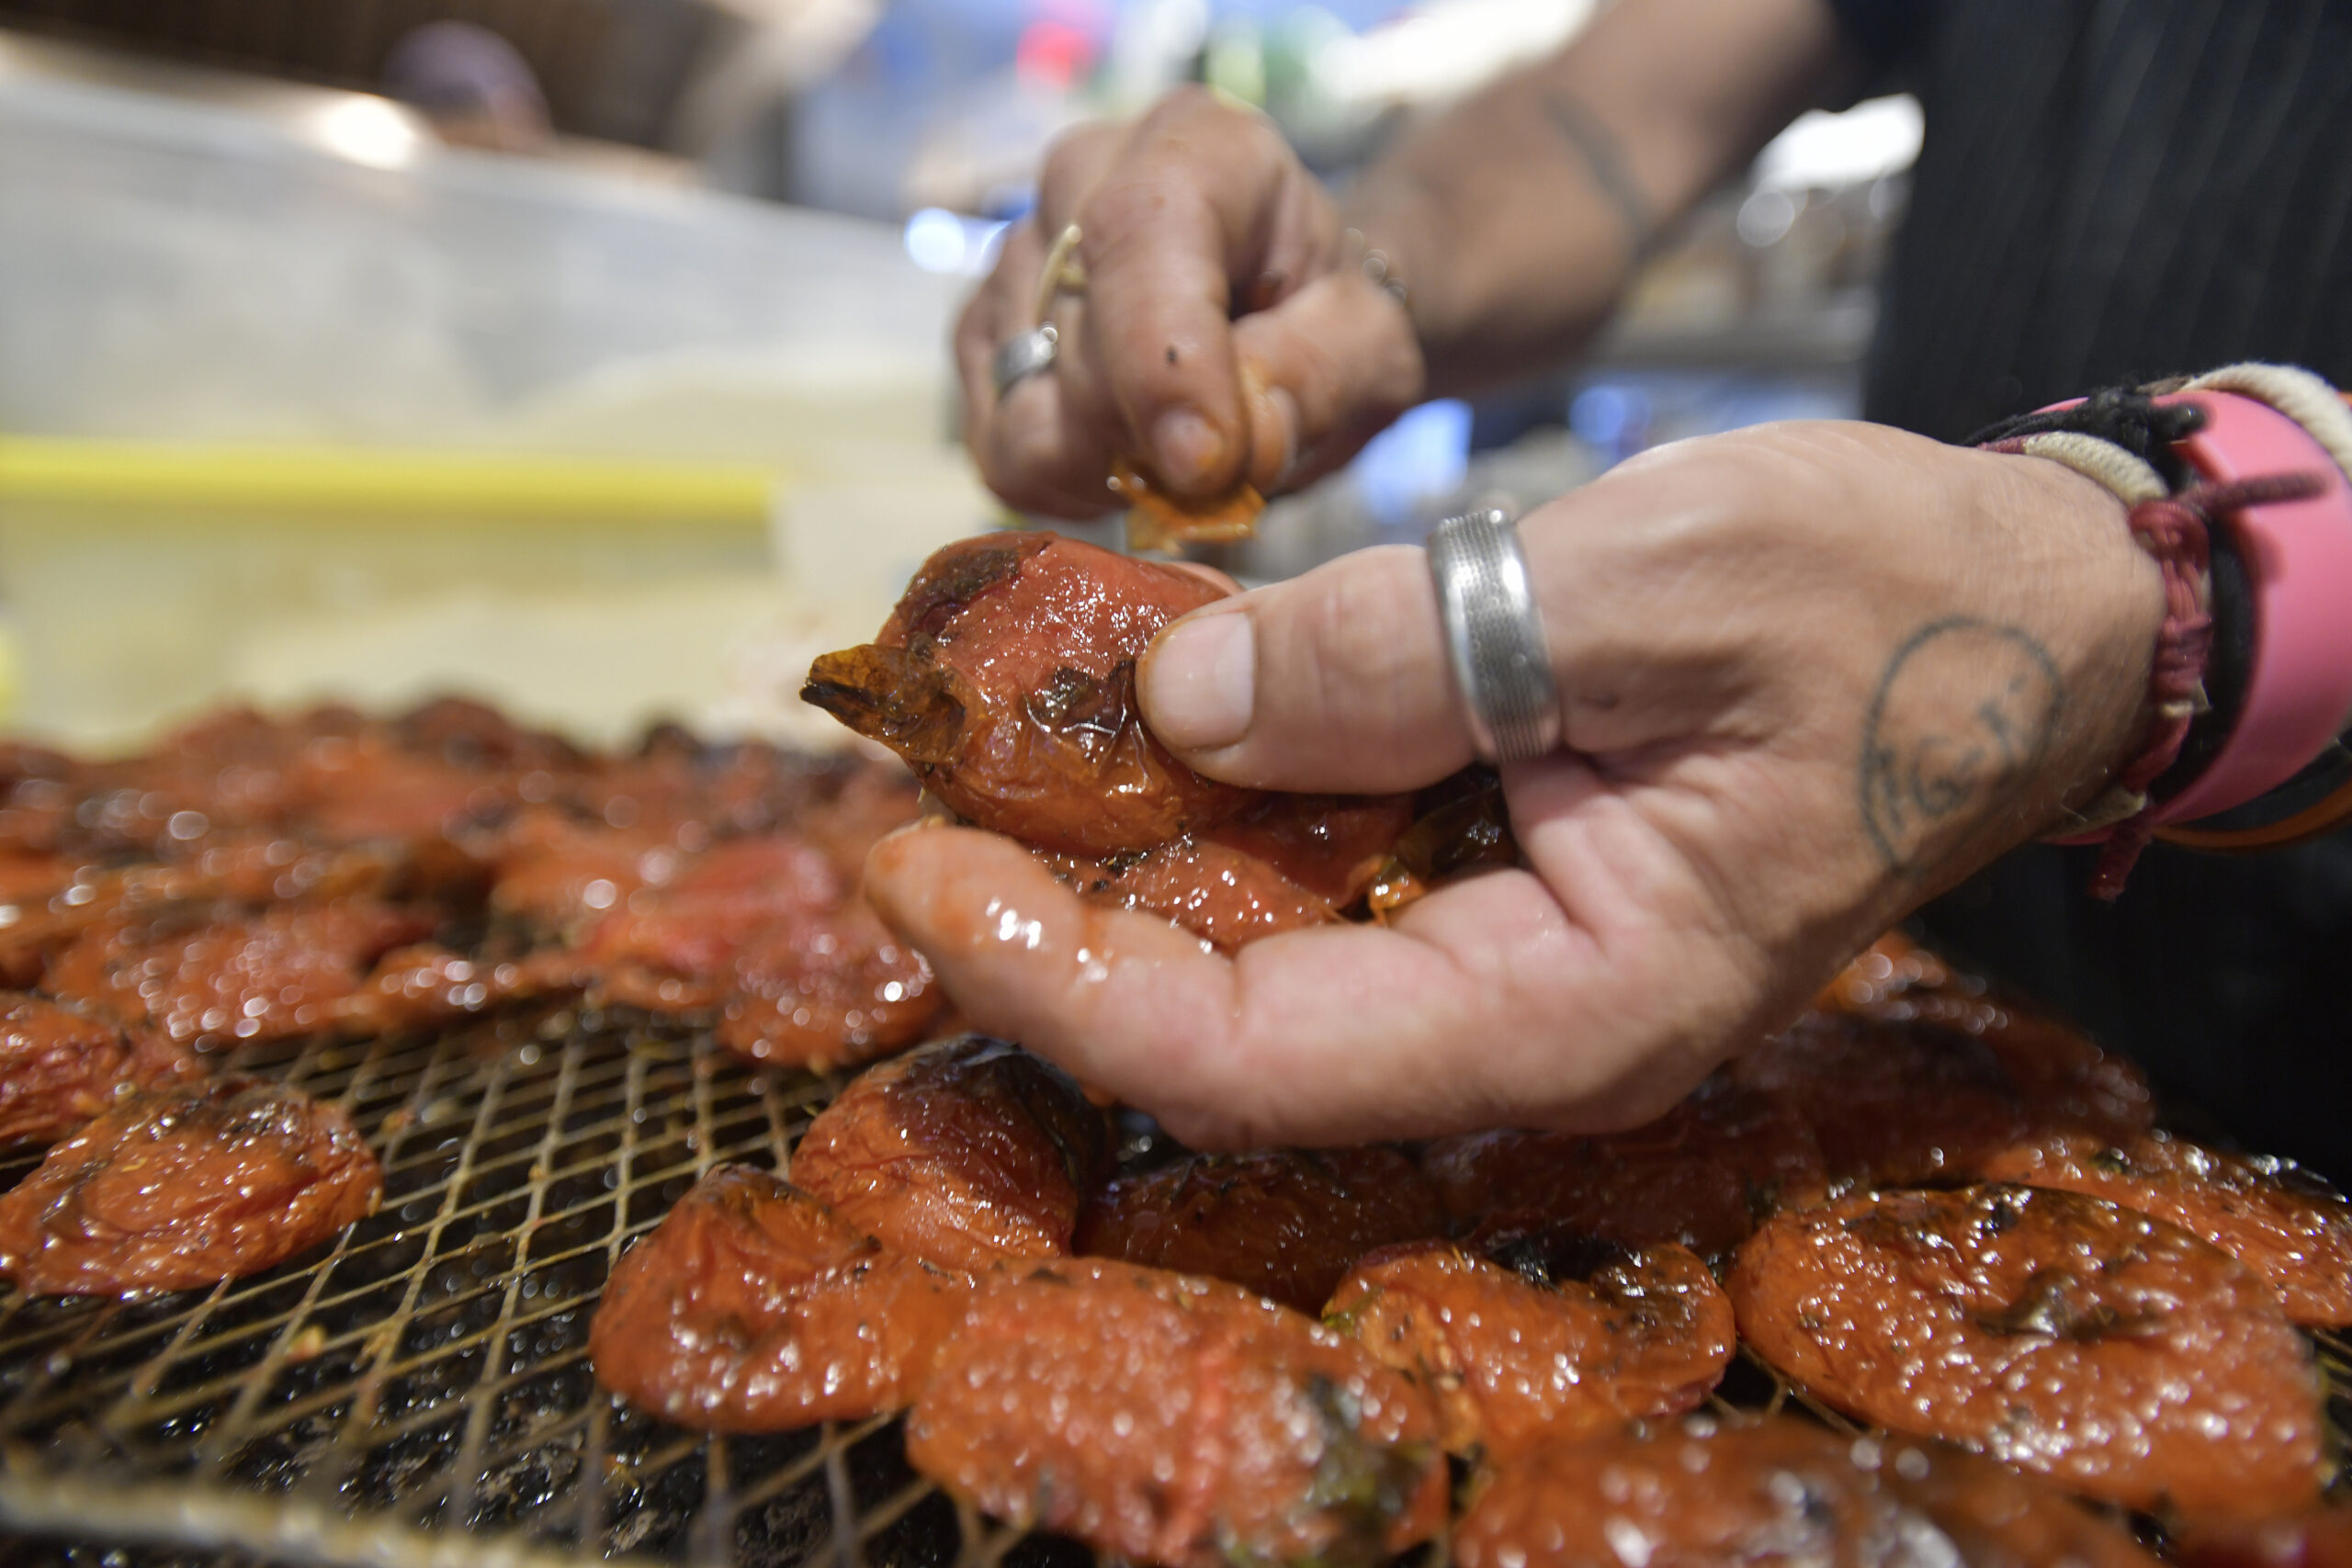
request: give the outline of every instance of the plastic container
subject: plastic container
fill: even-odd
[[[437,149],[379,99],[334,93],[270,94],[266,114],[228,106],[229,93],[166,97],[53,68],[72,54],[0,39],[0,671],[14,687],[2,724],[84,746],[133,744],[196,707],[232,699],[403,701],[433,689],[466,689],[601,741],[662,715],[726,729],[793,730],[792,660],[870,632],[916,560],[992,514],[947,431],[946,335],[959,285],[916,269],[894,229],[685,189],[617,184],[559,167]]]

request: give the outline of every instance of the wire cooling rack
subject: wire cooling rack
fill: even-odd
[[[587,1327],[609,1267],[710,1168],[730,1160],[785,1169],[792,1145],[841,1081],[749,1067],[702,1032],[667,1023],[569,1013],[444,1034],[238,1051],[222,1066],[268,1074],[345,1107],[384,1161],[381,1209],[313,1254],[243,1280],[141,1301],[0,1299],[0,1565],[21,1568],[223,1568],[298,1562],[351,1568],[535,1568],[611,1560],[704,1568],[1085,1568],[1094,1554],[1070,1541],[1008,1530],[959,1507],[906,1466],[899,1422],[888,1418],[759,1437],[707,1437],[639,1415],[595,1388],[586,1356]],[[1744,1350],[1714,1401],[1718,1408],[1801,1407],[1841,1428],[1851,1424],[1794,1393]],[[2351,1408],[2352,1353],[2322,1337],[2336,1430]],[[1442,1543],[1419,1554],[1422,1568],[1446,1568]],[[0,1164],[3,1189],[33,1163]]]
[[[638,1415],[594,1387],[585,1350],[590,1318],[610,1264],[714,1165],[733,1160],[782,1169],[794,1141],[839,1081],[750,1068],[698,1032],[645,1021],[561,1013],[532,1025],[237,1054],[221,1066],[271,1075],[345,1108],[384,1161],[382,1207],[320,1251],[248,1280],[141,1301],[0,1299],[0,1562],[287,1562],[464,1568],[624,1559],[705,1568],[919,1568],[1064,1556],[1069,1543],[1017,1537],[966,1515],[906,1467],[895,1421],[825,1426],[770,1438],[708,1438]],[[199,1551],[195,1558],[66,1544],[143,1542]],[[0,1186],[12,1185],[30,1158],[0,1168]]]

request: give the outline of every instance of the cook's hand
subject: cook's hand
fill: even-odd
[[[1209,497],[1245,476],[1264,490],[1302,482],[1337,465],[1421,393],[1422,362],[1405,309],[1364,276],[1329,196],[1264,118],[1196,89],[1179,90],[1132,124],[1087,126],[1061,139],[1046,160],[1035,213],[1009,231],[997,267],[963,313],[956,335],[968,443],[989,484],[1015,507],[1081,519],[1113,509],[1105,481],[1114,457],[1142,458],[1157,479],[1182,496]],[[1085,295],[1062,297],[1052,316],[1062,336],[1057,366],[996,394],[989,362],[1000,344],[1032,326],[1047,247],[1069,223],[1080,225]],[[1258,390],[1245,395],[1243,364],[1251,365]]]
[[[1624,1126],[1660,1112],[1731,1050],[1787,1021],[1849,955],[1920,902],[2018,842],[2059,828],[2136,746],[2163,600],[2160,581],[2107,492],[2052,463],[1964,451],[1866,424],[1787,424],[1666,447],[1528,515],[1521,529],[1564,704],[1566,752],[1502,771],[1526,869],[1482,874],[1412,904],[1392,926],[1327,928],[1269,938],[1224,959],[1158,919],[1082,904],[1011,841],[965,829],[915,829],[884,841],[868,863],[869,889],[887,917],[925,952],[968,1015],[1162,1118],[1180,1139],[1214,1146],[1427,1134],[1486,1125]],[[1421,551],[1394,547],[1352,555],[1294,581],[1207,607],[1165,629],[1141,670],[1140,694],[1155,731],[1204,773],[1240,783],[1306,790],[1395,791],[1431,783],[1472,759],[1443,656],[1436,600]]]

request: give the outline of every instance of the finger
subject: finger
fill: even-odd
[[[1023,1042],[1091,1084],[1159,1116],[1181,1141],[1203,1148],[1340,1143],[1530,1123],[1595,1130],[1639,1123],[1668,1106],[1704,1071],[1705,1050],[1647,1049],[1658,1040],[1714,1039],[1722,1032],[1639,957],[1645,928],[1577,926],[1533,875],[1514,872],[1482,876],[1424,898],[1396,927],[1330,927],[1263,940],[1227,960],[1155,917],[1083,904],[1014,842],[970,829],[923,829],[886,839],[868,860],[867,889],[887,919],[928,956],[960,1007],[980,1026]]]
[[[1020,276],[1042,261],[1042,245],[1033,226],[1023,221],[1006,229],[995,265],[959,312],[953,336],[953,346],[967,396],[967,434],[982,426],[995,402],[990,361],[997,345],[1024,325],[1014,299]]]
[[[1132,128],[1105,120],[1077,125],[1055,138],[1040,165],[1037,201],[1033,216],[1036,229],[1048,243],[1076,219],[1086,199],[1117,159]],[[1029,276],[1033,289],[1039,276],[1034,268]]]
[[[1086,415],[1082,390],[1074,398],[1061,360],[1046,371],[1031,374],[1000,392],[995,383],[994,356],[1003,343],[1030,328],[1035,275],[1044,259],[1044,245],[1033,225],[1023,223],[1009,231],[997,267],[960,314],[954,339],[965,409],[965,440],[986,483],[1007,503],[1022,511],[1078,519],[1098,516],[1112,509],[1114,499],[1105,486],[1111,452],[1099,418]]]
[[[1064,334],[1063,351],[1051,369],[1027,377],[1000,394],[994,383],[993,355],[1007,340],[1037,325],[1036,300],[1048,248],[1116,153],[1124,132],[1117,127],[1092,123],[1075,128],[1056,141],[1041,169],[1038,206],[1028,220],[1009,229],[993,271],[960,315],[954,341],[965,402],[967,443],[991,490],[1020,510],[1077,519],[1098,517],[1116,507],[1106,483],[1119,428],[1117,408],[1084,370],[1085,355],[1071,349],[1070,334],[1080,320],[1074,299],[1063,301],[1054,319]]]
[[[1157,478],[1180,495],[1209,495],[1232,484],[1249,460],[1249,436],[1231,329],[1234,278],[1276,271],[1304,276],[1312,254],[1301,214],[1316,209],[1299,181],[1311,183],[1269,123],[1196,91],[1174,94],[1137,124],[1119,162],[1092,191],[1078,216],[1088,277],[1091,339],[1103,378]]]
[[[1048,370],[1024,377],[997,398],[989,424],[972,448],[985,481],[1010,504],[1022,511],[1082,522],[1098,519],[1121,509],[1124,504],[1108,481],[1112,458],[1118,446],[1114,426],[1102,417],[1103,404],[1090,396],[1085,378],[1066,356]]]
[[[1147,721],[1156,735],[1197,770],[1226,781],[1279,789],[1383,793],[1419,787],[1457,771],[1475,756],[1444,655],[1437,599],[1423,551],[1405,546],[1356,552],[1294,579],[1196,612],[1161,631],[1139,665],[1138,690]]]
[[[1254,369],[1270,394],[1252,409],[1250,479],[1263,491],[1301,486],[1340,466],[1420,396],[1426,382],[1425,364],[1408,316],[1398,301],[1353,270],[1343,270],[1320,276],[1273,308],[1244,317],[1233,328],[1238,356]]]
[[[1024,283],[1043,260],[1043,244],[1032,224],[1022,222],[1008,230],[995,267],[959,314],[953,343],[964,398],[966,443],[989,486],[1011,505],[1025,511],[1059,511],[1055,502],[1066,489],[1071,465],[1062,450],[1058,400],[1049,395],[1041,409],[1036,394],[1054,391],[1040,372],[1001,389],[996,385],[994,362],[1001,346],[1030,327]]]

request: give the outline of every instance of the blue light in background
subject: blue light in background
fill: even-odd
[[[1575,398],[1568,412],[1571,428],[1580,439],[1617,459],[1638,448],[1650,419],[1649,399],[1638,389],[1604,383],[1590,387]]]
[[[1400,527],[1409,521],[1416,503],[1430,497],[1447,495],[1461,488],[1466,477],[1472,422],[1471,406],[1460,400],[1439,400],[1412,408],[1361,450],[1349,471],[1370,513],[1385,527]]]
[[[1850,374],[1837,371],[1728,372],[1690,369],[1624,373],[1585,385],[1568,402],[1568,420],[1574,434],[1608,465],[1665,443],[1778,421],[1807,419],[1853,419],[1859,417],[1859,390]]]
[[[904,244],[909,257],[922,270],[941,274],[978,276],[992,268],[1006,221],[965,217],[936,207],[915,211],[905,225]]]

